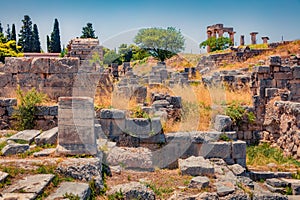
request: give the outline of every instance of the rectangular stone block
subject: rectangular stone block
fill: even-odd
[[[274,79],[279,80],[288,80],[293,79],[293,74],[290,72],[277,72],[279,73],[274,73]]]
[[[10,73],[4,74],[6,73],[0,73],[0,86],[1,88],[6,86],[10,84],[12,81],[12,75]]]
[[[246,159],[246,142],[242,141],[238,140],[240,141],[233,141],[232,144],[232,158],[235,159]]]
[[[121,110],[113,109],[102,109],[100,112],[100,118],[103,119],[125,119],[125,111]]]
[[[32,73],[23,73],[21,74],[17,74],[16,77],[17,81],[16,79],[18,85],[20,85],[20,87],[37,87],[37,75]]]
[[[266,97],[272,98],[272,96],[273,98],[278,91],[278,88],[267,88],[266,87],[265,92]]]
[[[58,145],[57,152],[60,154],[72,155],[81,154],[93,155],[97,153],[97,149],[95,132],[94,128],[94,110],[93,99],[88,97],[59,97],[58,122]]]
[[[74,79],[73,74],[52,74],[47,77],[44,82],[45,87],[73,87],[73,85]]]
[[[149,119],[137,118],[130,118],[125,120],[125,132],[130,135],[137,137],[144,137],[148,138],[151,133],[151,123]]]
[[[5,60],[5,65],[3,71],[3,72],[8,73],[29,73],[31,68],[31,63],[33,59],[34,58],[18,57],[6,57]]]
[[[300,66],[297,66],[293,67],[293,78],[296,79],[300,79]]]
[[[116,140],[123,132],[124,131],[125,133],[125,119],[100,119],[100,123],[103,131],[104,133],[108,138],[113,140],[116,141]]]
[[[60,73],[58,74],[65,73],[77,73],[79,68],[80,63],[78,58],[72,58],[68,57],[70,58],[50,58],[49,63],[50,63],[49,68],[49,72],[52,73]]]
[[[200,156],[202,156],[205,158],[220,158],[224,159],[227,158],[231,158],[231,142],[209,142],[207,143],[203,143],[200,152]]]
[[[33,58],[30,71],[32,73],[43,73],[45,74],[50,73],[49,66],[50,68],[49,61],[50,58],[36,57],[34,58]]]

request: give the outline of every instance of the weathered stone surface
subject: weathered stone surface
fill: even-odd
[[[62,154],[71,155],[84,154],[91,155],[95,155],[97,152],[96,137],[94,129],[94,122],[95,124],[94,115],[94,108],[93,99],[89,97],[59,97],[58,123],[58,140],[57,153]],[[69,139],[72,138],[72,140]]]
[[[100,118],[103,119],[124,119],[125,117],[125,112],[123,110],[111,109],[102,109],[100,113]]]
[[[215,118],[214,126],[215,130],[222,132],[229,131],[231,131],[232,127],[231,128],[232,124],[232,121],[230,117],[225,115],[217,115]]]
[[[1,150],[2,154],[3,155],[5,156],[10,155],[14,155],[19,153],[23,153],[28,150],[30,146],[27,144],[20,144],[12,143],[7,145]]]
[[[290,172],[273,172],[267,171],[269,172],[257,171],[251,171],[249,174],[250,178],[255,181],[261,180],[262,179],[264,180],[274,178],[290,178],[292,177],[292,173]]]
[[[286,182],[289,186],[291,186],[293,193],[293,195],[300,195],[300,180],[290,179],[284,179],[286,178],[282,179],[282,181]]]
[[[199,176],[208,175],[213,175],[214,173],[214,168],[212,164],[207,160],[200,156],[196,157],[194,156],[192,156],[186,159],[179,159],[178,162],[179,168],[182,174],[185,175]]]
[[[9,175],[8,173],[0,171],[0,183],[4,181]]]
[[[57,171],[65,176],[74,178],[75,179],[88,182],[92,180],[95,180],[96,187],[100,190],[103,186],[101,173],[102,167],[102,159],[98,158],[83,158],[73,159],[74,158],[65,160],[58,165],[57,170]]]
[[[277,178],[273,178],[271,179],[267,179],[266,182],[267,184],[272,186],[275,187],[286,187],[287,185],[288,184],[284,181]]]
[[[121,164],[123,168],[130,169],[136,169],[140,170],[153,171],[155,166],[153,166],[152,156],[152,152],[147,148],[143,148],[141,147],[137,148],[119,147],[114,147],[108,154],[107,159],[107,163],[114,166],[119,165]]]
[[[50,155],[55,153],[56,149],[54,148],[48,148],[50,149],[45,149],[41,151],[33,153],[34,158],[35,157],[39,157],[50,156]]]
[[[208,178],[204,176],[199,176],[192,178],[192,180],[190,182],[188,187],[191,188],[196,188],[200,189],[200,190],[209,186],[209,178]]]
[[[129,183],[123,184],[114,186],[109,190],[108,195],[118,192],[122,191],[123,195],[124,195],[124,199],[128,200],[131,199],[150,200],[155,200],[155,195],[153,191],[148,188],[144,185],[138,182],[131,182]]]
[[[6,200],[35,200],[38,195],[34,193],[6,193],[2,194],[2,195],[1,199]]]
[[[232,158],[235,159],[245,159],[246,157],[246,146],[247,146],[245,141],[238,140],[240,141],[233,141],[232,144]],[[241,165],[244,167],[246,166]]]
[[[40,131],[38,130],[26,130],[19,132],[16,134],[10,137],[9,140],[11,140],[17,142],[19,141],[26,142],[29,144],[33,142],[35,137],[37,137],[40,133]]]
[[[17,105],[17,99],[13,98],[0,98],[0,106],[4,107],[15,106]]]
[[[100,119],[100,121],[101,127],[105,135],[110,139],[114,141],[117,141],[118,137],[125,131],[125,119]]]
[[[17,192],[21,190],[25,193],[34,193],[38,195],[42,193],[45,188],[51,181],[54,177],[54,175],[52,174],[35,174],[37,175],[33,175],[27,176],[20,180],[16,183],[10,186],[6,189],[5,189],[3,193],[12,193]]]
[[[285,194],[286,193],[286,189],[284,188],[282,188],[274,187],[266,183],[264,185],[270,192],[275,193]]]
[[[125,125],[125,129],[126,133],[127,133],[135,137],[142,138],[147,138],[150,136],[151,132],[151,122],[149,119],[139,118],[128,118],[130,119],[126,119]]]
[[[239,176],[243,175],[246,171],[246,169],[242,166],[238,164],[233,164],[235,165],[228,165],[228,168],[235,174],[233,175]]]
[[[221,158],[225,159],[226,158],[230,158],[231,156],[231,142],[226,142],[220,141],[222,142],[210,142],[202,144],[200,152],[200,156],[202,156],[206,158]]]
[[[57,143],[58,131],[58,127],[56,127],[54,128],[49,130],[41,133],[40,135],[35,138],[35,143],[39,146],[47,144],[53,145]]]
[[[62,182],[57,190],[46,198],[46,200],[61,199],[65,199],[64,196],[66,194],[71,194],[75,195],[79,197],[79,199],[84,200],[88,199],[90,197],[91,191],[88,183],[70,182]]]
[[[215,183],[215,185],[217,189],[217,194],[222,197],[232,193],[235,191],[235,187],[231,182],[227,182],[223,181],[225,182],[219,182]]]

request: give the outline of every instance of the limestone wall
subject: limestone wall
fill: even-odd
[[[52,128],[57,126],[58,107],[54,105],[55,106],[39,106],[37,107],[38,111],[35,117],[35,123],[36,123],[34,128],[37,130],[48,130]],[[13,98],[1,98],[0,101],[0,130],[5,129],[13,129],[15,121],[12,116],[17,105],[17,99]]]

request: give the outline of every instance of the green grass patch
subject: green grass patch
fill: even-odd
[[[286,164],[290,164],[296,166],[296,167],[300,167],[300,162],[295,159],[291,157],[285,157],[282,150],[278,148],[270,147],[270,145],[266,143],[262,143],[262,144],[255,146],[251,146],[247,147],[247,165],[254,166],[264,166],[270,163],[274,163],[278,165]]]

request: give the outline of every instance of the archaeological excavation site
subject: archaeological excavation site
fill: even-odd
[[[235,40],[236,29],[219,24],[208,26],[205,33],[206,40],[199,45],[208,51],[200,54],[184,53],[184,38],[176,28],[147,28],[139,30],[134,39],[135,45],[121,44],[117,51],[108,49],[95,35],[85,37],[85,28],[92,28],[89,23],[83,29],[83,36],[71,39],[61,52],[54,51],[53,33],[50,40],[47,53],[26,50],[24,42],[19,44],[0,33],[6,43],[14,42],[16,54],[2,54],[0,50],[0,200],[57,200],[61,199],[104,200],[153,200],[157,199],[176,200],[293,200],[300,199],[300,40],[284,40],[277,42],[269,42],[269,36],[264,35],[258,40],[259,31],[239,36],[239,45]]]

